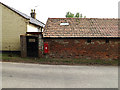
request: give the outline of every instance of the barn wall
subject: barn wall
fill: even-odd
[[[48,47],[49,51],[48,56],[50,58],[80,58],[84,59],[82,58],[89,59],[110,59],[110,60],[114,59],[118,59],[118,44],[120,43],[120,39],[110,39],[108,44],[107,42],[106,44],[106,39],[90,39],[92,40],[90,44],[89,42],[88,44],[87,39],[43,39],[45,40],[43,41],[48,43]]]

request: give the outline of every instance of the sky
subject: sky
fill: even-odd
[[[118,18],[118,4],[119,0],[0,0],[0,2],[1,2],[20,11],[30,16],[31,9],[35,9],[36,11],[36,18],[44,23],[46,23],[47,19],[50,18],[65,18],[66,12],[70,11],[70,12],[74,13],[74,14],[78,12],[84,14],[82,15],[87,17],[85,18]]]

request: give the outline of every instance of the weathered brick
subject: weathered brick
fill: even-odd
[[[49,48],[49,58],[79,58],[94,59],[116,59],[120,58],[118,56],[118,42],[120,42],[120,39],[110,39],[110,42],[108,43],[106,43],[106,39],[91,39],[92,41],[92,43],[87,43],[87,39],[70,39],[66,38],[68,39],[44,39],[44,42],[48,42]]]

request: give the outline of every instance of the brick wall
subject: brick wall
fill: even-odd
[[[47,56],[50,58],[80,58],[85,59],[83,58],[88,59],[110,59],[110,60],[114,59],[118,59],[118,44],[120,41],[120,39],[109,39],[109,41],[106,41],[106,39],[91,39],[91,44],[89,39],[89,42],[88,39],[44,39],[44,42],[48,42],[49,48],[48,46],[49,52]]]
[[[39,58],[43,57],[43,43],[42,34],[40,34],[38,38],[39,38],[38,45],[38,51],[39,49],[38,53],[38,57],[41,57]]]

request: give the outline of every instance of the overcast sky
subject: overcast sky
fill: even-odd
[[[48,18],[48,17],[53,18],[64,18],[67,11],[70,11],[74,13],[79,12],[83,14],[83,16],[86,16],[88,18],[117,18],[118,16],[118,4],[119,0],[0,0],[1,2],[18,10],[28,15],[30,15],[31,9],[36,9],[37,16],[36,16],[38,20],[42,21],[42,22],[46,23],[46,22]]]

